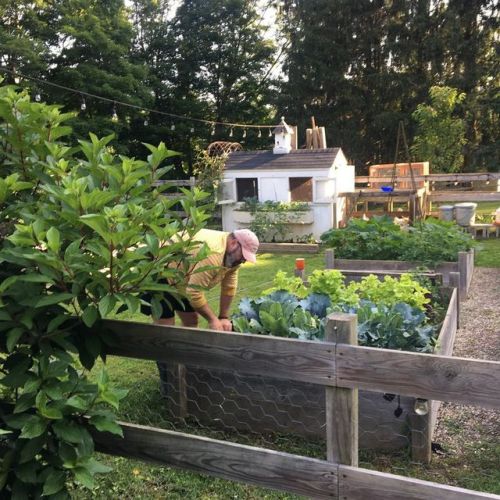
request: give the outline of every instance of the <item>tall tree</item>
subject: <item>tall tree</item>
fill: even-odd
[[[50,77],[53,82],[107,98],[109,101],[86,99],[86,111],[73,123],[77,135],[86,136],[92,129],[100,134],[117,133],[121,142],[126,143],[134,139],[130,136],[130,122],[138,115],[137,111],[113,103],[119,101],[139,106],[146,106],[152,103],[151,95],[144,83],[147,72],[145,61],[132,62],[130,58],[133,39],[133,32],[123,0],[109,0],[105,2],[93,0],[63,0],[57,4],[59,15],[55,28],[59,37],[58,45],[55,50]],[[74,94],[58,92],[52,97],[74,109],[80,107],[80,97]],[[114,109],[117,115],[113,121]]]
[[[181,97],[188,96],[192,93],[207,106],[210,118],[216,121],[235,122],[259,122],[269,118],[270,110],[266,105],[269,101],[273,83],[269,73],[274,49],[273,42],[264,36],[265,30],[257,13],[255,1],[235,0],[184,0],[179,8],[172,28],[177,45],[175,63],[175,90]],[[228,137],[229,130],[216,130],[219,137]],[[236,140],[241,140],[242,136],[234,132]]]

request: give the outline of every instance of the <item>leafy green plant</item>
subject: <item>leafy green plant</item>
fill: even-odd
[[[307,203],[301,202],[277,202],[269,200],[264,202],[260,202],[254,197],[245,199],[239,210],[247,211],[251,213],[253,217],[252,221],[249,227],[258,237],[260,241],[266,242],[277,241],[282,241],[290,239],[289,228],[289,224],[300,219],[302,213],[311,209]]]
[[[264,334],[285,337],[298,338],[304,340],[314,340],[324,337],[324,330],[322,322],[315,316],[301,306],[297,298],[287,292],[273,292],[273,293],[257,299],[242,299],[239,308],[240,314],[233,316],[232,320],[235,331],[250,333]]]
[[[408,304],[421,310],[425,310],[425,305],[431,301],[428,296],[429,290],[425,288],[408,273],[404,273],[397,279],[390,276],[385,276],[383,280],[378,279],[375,275],[370,275],[363,278],[360,283],[351,283],[349,287],[362,299],[370,301],[379,305],[391,306],[399,302]]]
[[[358,335],[360,344],[376,347],[427,352],[434,350],[437,327],[433,324],[429,324],[427,315],[429,311],[430,295],[429,290],[424,287],[409,274],[403,274],[400,280],[389,277],[380,282],[374,274],[363,279],[361,283],[352,282],[347,287],[344,282],[344,276],[337,270],[317,271],[310,276],[310,288],[304,290],[304,285],[280,271],[269,294],[256,299],[243,298],[239,305],[239,313],[233,316],[233,326],[236,331],[290,337],[311,340],[319,340],[324,338],[324,325],[328,314],[333,311],[344,311],[358,314]],[[293,293],[296,288],[300,291],[302,299]],[[438,321],[436,310],[432,315],[433,320]]]
[[[337,258],[379,260],[394,260],[419,262],[432,266],[444,261],[456,261],[458,257],[458,251],[468,251],[474,244],[471,235],[465,233],[454,223],[430,218],[404,230],[394,223],[389,216],[374,217],[367,221],[359,219],[351,219],[345,229],[332,229],[322,234],[321,239],[325,245],[335,248]]]
[[[282,271],[278,271],[275,276],[273,280],[273,286],[270,288],[263,291],[263,295],[268,295],[276,291],[286,291],[300,298],[304,298],[308,294],[308,290],[304,284],[303,280],[299,277],[293,276],[289,276],[286,272]]]
[[[426,316],[422,311],[407,304],[399,302],[390,306],[382,305],[376,305],[370,302],[363,301],[360,307],[356,309],[358,320],[358,340],[360,345],[371,347],[422,352],[432,352],[436,344],[435,336],[437,327],[427,324]]]
[[[91,134],[90,141],[81,141],[76,149],[61,141],[72,130],[63,124],[72,116],[60,113],[59,107],[30,102],[28,94],[4,85],[0,90],[0,163],[1,167],[0,256],[0,348],[4,353],[0,360],[0,387],[3,399],[0,409],[0,485],[2,496],[14,498],[69,498],[66,485],[71,480],[91,488],[94,474],[108,470],[93,458],[94,444],[88,427],[121,435],[114,413],[126,392],[113,387],[104,370],[93,384],[86,376],[99,356],[105,359],[107,337],[92,330],[97,321],[116,308],[136,312],[140,306],[142,293],[169,290],[182,279],[200,256],[190,257],[195,244],[193,237],[208,217],[198,206],[205,196],[200,190],[186,191],[176,199],[165,198],[153,183],[167,171],[160,164],[174,153],[161,144],[157,147],[146,145],[150,152],[146,162],[114,155],[109,146],[112,136],[100,139]],[[179,202],[189,217],[183,219],[170,208]],[[158,315],[159,296],[152,301],[153,314]],[[186,237],[172,243],[168,242],[177,232]]]

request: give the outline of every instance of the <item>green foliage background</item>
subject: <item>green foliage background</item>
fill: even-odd
[[[242,129],[216,128],[213,135],[210,126],[176,120],[117,106],[118,122],[111,121],[114,100],[190,117],[230,122],[273,123],[284,113],[288,122],[299,125],[299,144],[305,143],[305,130],[312,115],[326,129],[328,145],[342,147],[361,175],[367,164],[393,161],[398,123],[403,120],[411,143],[417,132],[417,122],[411,117],[419,105],[431,105],[430,88],[449,87],[466,96],[453,111],[451,119],[463,121],[465,142],[458,161],[445,155],[440,169],[497,171],[499,162],[499,106],[498,7],[493,0],[412,1],[366,0],[286,0],[282,2],[233,0],[183,0],[178,4],[172,0],[95,1],[85,0],[40,1],[0,0],[0,66],[108,98],[108,102],[87,99],[87,109],[71,119],[76,137],[86,138],[90,130],[103,137],[113,132],[118,138],[115,149],[133,156],[146,154],[142,144],[163,142],[183,153],[191,166],[194,146],[218,139],[243,142],[246,148],[267,148],[272,139],[251,129],[244,138]],[[68,110],[80,110],[81,96],[24,81],[48,103],[63,102]],[[181,175],[180,167],[167,175]]]

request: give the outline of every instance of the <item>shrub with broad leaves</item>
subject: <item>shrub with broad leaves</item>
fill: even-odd
[[[159,314],[159,292],[169,290],[184,278],[205,250],[195,257],[193,237],[209,216],[199,207],[206,195],[199,190],[185,191],[175,200],[161,195],[168,186],[154,187],[154,183],[170,168],[161,166],[165,159],[175,154],[162,144],[157,147],[146,145],[150,153],[145,161],[114,155],[110,144],[112,136],[100,139],[93,135],[75,147],[63,141],[71,129],[64,124],[72,115],[61,113],[60,108],[30,101],[29,95],[12,86],[0,86],[0,349],[0,386],[2,393],[0,424],[0,487],[3,496],[11,498],[69,498],[67,483],[74,482],[92,488],[94,474],[108,470],[93,457],[94,445],[89,429],[122,435],[114,413],[126,392],[113,387],[104,369],[94,382],[87,377],[98,356],[105,359],[106,337],[92,329],[101,318],[116,310],[138,311],[144,291],[153,293],[152,307],[154,316]],[[172,209],[178,202],[186,214],[182,217]],[[172,236],[179,233],[186,237],[171,242]]]

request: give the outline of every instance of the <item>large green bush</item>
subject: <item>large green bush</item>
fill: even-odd
[[[61,140],[71,132],[64,124],[71,115],[62,113],[58,107],[32,102],[27,94],[7,85],[0,88],[0,350],[0,388],[2,395],[0,430],[0,486],[3,498],[68,498],[67,483],[73,481],[92,488],[94,474],[108,470],[93,458],[94,445],[87,426],[103,431],[122,434],[113,414],[125,392],[113,388],[104,370],[93,384],[87,376],[98,356],[105,357],[105,340],[90,328],[110,312],[120,308],[135,312],[139,309],[141,292],[171,289],[161,278],[168,277],[172,283],[182,280],[196,259],[187,256],[193,245],[192,237],[202,226],[208,216],[196,206],[205,195],[198,190],[186,191],[177,199],[164,198],[153,184],[166,170],[159,165],[172,153],[162,143],[157,147],[146,145],[151,152],[146,161],[114,155],[110,144],[111,136],[100,139],[93,135],[75,148]],[[178,231],[188,236],[174,245],[166,242]],[[170,209],[179,202],[188,216],[183,218]],[[158,297],[152,303],[154,315],[158,313]],[[179,263],[175,268],[167,266],[173,262]]]
[[[332,229],[322,234],[321,239],[326,246],[335,248],[335,257],[350,259],[411,261],[434,265],[441,262],[458,260],[458,252],[469,250],[474,245],[471,235],[465,233],[454,223],[431,218],[404,229],[394,223],[390,217],[385,216],[371,218],[367,221],[360,219],[351,219],[344,229]]]

